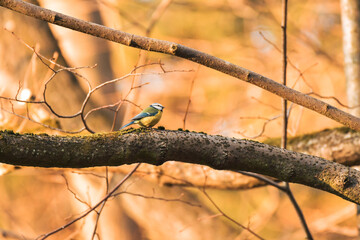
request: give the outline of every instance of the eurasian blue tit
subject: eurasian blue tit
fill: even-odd
[[[150,106],[146,108],[140,113],[134,117],[133,117],[131,122],[127,124],[120,128],[120,130],[130,125],[134,124],[138,124],[143,127],[147,127],[148,128],[153,126],[158,123],[161,118],[163,110],[164,107],[160,104],[158,103],[154,103],[150,105]]]

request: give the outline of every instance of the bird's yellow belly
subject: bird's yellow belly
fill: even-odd
[[[148,117],[145,117],[140,120],[139,120],[138,124],[142,126],[143,127],[151,127],[155,125],[159,122],[160,118],[161,118],[162,112],[159,112],[157,115]]]

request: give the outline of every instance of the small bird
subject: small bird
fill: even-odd
[[[133,117],[131,122],[123,126],[118,130],[120,130],[130,125],[135,124],[139,124],[140,126],[149,128],[157,124],[161,118],[163,110],[164,107],[161,104],[157,103],[153,103],[148,107],[146,108],[140,113],[134,117]]]

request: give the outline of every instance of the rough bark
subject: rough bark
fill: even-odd
[[[283,181],[298,183],[323,190],[337,195],[352,202],[360,203],[360,172],[349,167],[314,156],[299,153],[252,141],[204,134],[200,133],[163,130],[140,130],[120,132],[87,136],[57,136],[26,134],[16,134],[8,131],[0,132],[0,162],[16,165],[42,167],[79,168],[98,166],[115,166],[140,162],[158,165],[170,160],[205,165],[219,170],[246,171],[254,172],[277,178]]]
[[[204,185],[206,177],[206,184],[207,188],[225,189],[231,189],[235,190],[252,188],[265,185],[265,183],[257,179],[230,171],[220,171],[199,165],[170,161],[158,166],[143,164],[140,168],[142,174],[146,173],[147,178],[157,182],[162,185],[174,185],[200,187]],[[294,151],[316,156],[348,166],[353,166],[360,165],[360,133],[345,127],[340,128],[326,129],[321,131],[290,138],[288,142],[288,149]],[[280,139],[268,139],[265,143],[279,147],[280,145]],[[112,171],[128,172],[129,168],[113,168]]]
[[[185,46],[175,43],[136,35],[120,31],[65,15],[57,12],[46,9],[18,0],[0,0],[0,5],[14,11],[54,24],[68,28],[91,35],[132,47],[171,55],[183,58],[200,64],[224,73],[262,88],[275,94],[287,100],[305,107],[330,118],[347,126],[355,130],[360,130],[360,119],[354,116],[336,108],[322,101],[287,87],[271,79],[254,72],[231,63],[213,56]]]
[[[291,139],[290,138],[289,149],[293,151],[300,152],[316,156],[332,161],[348,166],[353,166],[360,165],[360,133],[346,128],[338,128],[334,129],[328,129],[318,132],[301,136]]]

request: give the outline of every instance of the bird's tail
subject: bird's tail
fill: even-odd
[[[135,123],[135,121],[132,121],[127,124],[123,126],[118,130],[120,130],[126,127]]]

